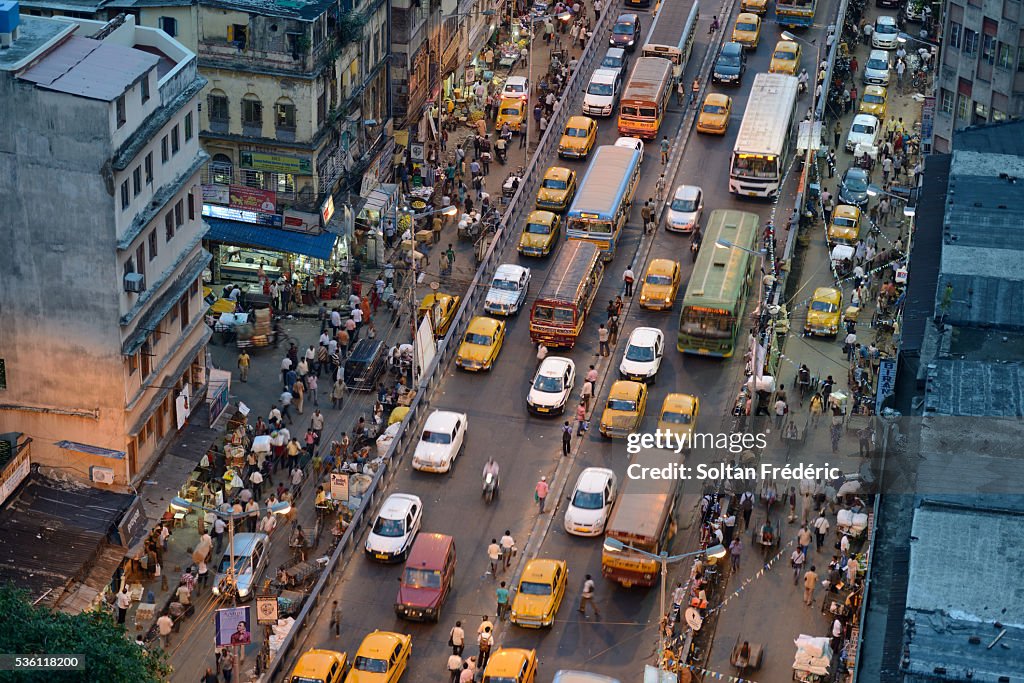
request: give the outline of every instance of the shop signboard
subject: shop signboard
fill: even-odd
[[[423,143],[418,142],[414,142],[409,146],[411,159],[415,162],[423,162],[424,158],[424,147]]]
[[[126,547],[130,547],[137,536],[141,537],[141,533],[148,523],[148,519],[143,508],[140,496],[135,496],[131,504],[122,517],[118,525],[118,534],[122,545]]]
[[[309,234],[320,234],[321,230],[320,225],[320,215],[312,213],[289,210],[285,210],[283,217],[283,223],[282,227],[287,230]]]
[[[268,213],[276,213],[276,192],[243,186],[230,186],[229,205],[234,208],[257,211]]]
[[[331,498],[336,501],[348,501],[349,497],[349,475],[346,473],[338,473],[332,472],[330,475],[330,490]]]
[[[261,212],[244,210],[211,204],[204,204],[202,212],[203,216],[274,227],[282,227],[283,219],[281,215]]]
[[[298,175],[312,175],[312,159],[291,156],[250,151],[240,151],[240,167],[248,169]]]
[[[875,410],[876,414],[880,414],[882,405],[886,398],[894,394],[894,390],[897,364],[895,358],[886,358],[879,361],[879,365],[877,381],[876,402]]]
[[[277,600],[277,596],[257,596],[256,601],[257,623],[265,625],[270,625],[277,623],[279,616],[279,608]]]
[[[203,198],[203,202],[208,203],[228,205],[230,201],[230,189],[228,185],[212,184],[202,184]]]
[[[923,101],[921,120],[921,144],[922,152],[926,154],[931,152],[933,141],[934,119],[935,115],[936,101],[935,96],[926,96]]]
[[[222,608],[215,611],[215,643],[217,647],[245,646],[251,642],[251,606],[235,606],[237,607]]]
[[[22,452],[14,457],[7,465],[0,474],[0,505],[16,490],[19,485],[30,473],[31,463],[29,456],[29,449],[26,447]]]
[[[327,199],[323,203],[320,208],[320,215],[323,226],[328,223],[335,212],[334,200],[332,195],[328,195]]]

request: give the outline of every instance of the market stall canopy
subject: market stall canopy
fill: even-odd
[[[206,221],[210,227],[204,239],[212,241],[264,249],[286,253],[299,254],[323,260],[329,260],[338,235],[327,232],[316,235],[307,234],[224,219],[206,217]]]

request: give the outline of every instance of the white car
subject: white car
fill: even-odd
[[[871,39],[873,48],[886,50],[895,49],[899,43],[898,38],[900,30],[894,17],[882,15],[877,17]]]
[[[699,228],[704,206],[702,188],[698,186],[686,185],[679,185],[676,189],[668,208],[666,219],[666,230],[674,232],[692,232]]]
[[[617,488],[617,477],[611,469],[590,467],[583,470],[578,478],[564,517],[564,528],[570,534],[582,536],[598,536],[604,532],[605,525],[613,504]]]
[[[513,98],[528,99],[530,90],[529,82],[527,78],[522,76],[511,76],[506,80],[502,94],[502,98]]]
[[[639,327],[634,329],[630,335],[619,369],[620,376],[624,379],[642,382],[653,381],[660,367],[664,351],[664,334],[660,329],[648,327]]]
[[[865,85],[878,85],[887,86],[890,80],[890,58],[889,53],[883,50],[872,49],[863,68],[863,74],[862,78]]]
[[[640,162],[642,163],[644,155],[644,142],[638,138],[630,137],[620,137],[615,141],[614,146],[634,149],[639,152]]]
[[[621,84],[619,71],[607,69],[598,69],[593,72],[585,93],[582,108],[584,114],[596,116],[611,116],[618,98]]]
[[[858,114],[854,118],[847,136],[845,147],[848,152],[853,152],[859,144],[864,148],[876,146],[877,141],[880,131],[880,123],[877,117],[867,114]]]
[[[527,398],[527,407],[530,412],[542,415],[551,415],[563,413],[567,403],[573,392],[575,381],[575,365],[571,359],[558,356],[544,358],[532,382]]]
[[[449,411],[435,410],[426,420],[420,439],[413,454],[412,465],[414,469],[425,472],[444,473],[449,471],[463,448],[468,427],[468,418],[465,414]]]
[[[522,308],[527,296],[531,275],[530,269],[514,264],[502,264],[497,269],[485,299],[485,311],[491,314],[500,315],[513,315],[519,312]]]
[[[397,562],[405,559],[421,526],[422,516],[422,503],[420,498],[412,494],[396,493],[390,495],[383,503],[372,525],[366,540],[364,550],[368,557],[385,562]]]

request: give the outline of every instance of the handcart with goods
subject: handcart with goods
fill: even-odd
[[[823,681],[827,680],[832,657],[832,650],[829,639],[825,637],[814,637],[801,634],[795,642],[797,649],[793,665],[792,680],[807,683]]]
[[[737,676],[745,676],[749,673],[760,669],[762,662],[764,651],[764,646],[760,643],[743,640],[738,636],[730,655],[730,664],[737,669]]]

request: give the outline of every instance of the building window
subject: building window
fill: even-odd
[[[295,193],[295,179],[292,174],[274,173],[270,173],[271,184],[271,188],[278,193]]]
[[[261,171],[256,171],[248,169],[242,169],[242,184],[248,187],[258,188],[262,189],[264,186],[264,173]]]
[[[127,275],[135,272],[134,263],[133,259],[129,257],[124,264],[124,274]]]
[[[976,102],[974,108],[974,118],[976,123],[983,123],[988,121],[989,110],[987,106],[980,102]]]
[[[0,390],[6,390],[7,388],[5,359],[0,359]]]
[[[949,115],[953,113],[953,92],[942,88],[940,98],[940,111],[944,114]]]
[[[996,36],[985,34],[983,36],[982,59],[990,65],[994,64],[996,51],[997,41]]]
[[[149,260],[151,261],[156,258],[158,251],[158,245],[157,232],[155,229],[150,232],[148,237],[149,249]]]
[[[117,123],[117,128],[122,127],[126,122],[126,109],[125,96],[123,94],[117,98],[115,103]]]
[[[175,222],[176,228],[180,228],[183,224],[183,207],[184,203],[183,200],[179,199],[174,208]]]
[[[958,93],[957,104],[957,112],[956,114],[957,118],[962,120],[967,118],[969,109],[970,101],[969,97]]]
[[[317,99],[317,126],[319,127],[324,125],[326,121],[326,114],[327,110],[326,101],[326,93],[321,93]]]
[[[151,152],[146,154],[144,161],[145,180],[146,184],[152,184],[153,180],[153,156]]]
[[[199,294],[199,280],[194,280],[190,285],[189,292],[189,297],[193,297]]]
[[[188,195],[188,200],[187,204],[188,210],[188,219],[191,221],[195,220],[195,197],[194,192],[190,191]]]
[[[966,55],[973,56],[977,54],[978,48],[978,33],[970,29],[964,29],[963,40],[963,51]]]
[[[138,354],[131,354],[126,358],[128,369],[129,375],[134,374],[138,369]]]
[[[237,49],[241,50],[245,48],[247,43],[247,26],[235,24],[228,27],[228,34],[227,39],[229,43],[233,43]]]
[[[262,128],[262,102],[254,95],[248,94],[243,97],[242,104],[242,118],[243,126],[260,129]]]
[[[998,110],[993,109],[991,118],[993,122],[999,122],[1006,121],[1009,119],[1008,115]]]
[[[951,21],[949,28],[949,37],[948,42],[949,46],[955,49],[960,49],[961,45],[961,39],[963,27],[960,23]]]
[[[136,167],[133,172],[133,196],[137,196],[141,193],[142,183],[142,171],[141,167]]]
[[[233,183],[233,164],[231,160],[227,155],[221,154],[215,154],[210,165],[210,169],[212,176],[212,182],[216,184],[229,184]]]
[[[183,295],[179,300],[178,304],[180,323],[180,330],[185,331],[190,321],[189,298],[187,295]]]
[[[1004,69],[1011,69],[1013,66],[1013,46],[1000,41],[997,60],[997,67]]]
[[[166,164],[169,158],[168,147],[168,136],[165,135],[161,140],[161,155],[162,163]]]
[[[173,215],[173,211],[168,211],[165,215],[164,219],[165,227],[165,241],[168,242],[174,237],[175,231],[175,227]]]
[[[144,76],[140,83],[141,89],[141,100],[144,105],[150,98],[150,91],[149,76],[148,71]]]
[[[142,378],[145,379],[151,374],[153,365],[152,359],[153,355],[150,339],[143,343],[139,353]],[[140,440],[142,435],[140,431]]]
[[[1020,72],[1024,72],[1024,46],[1018,48],[1017,55],[1017,60],[1016,71]]]
[[[228,123],[229,117],[228,100],[227,96],[220,91],[214,91],[208,97],[208,101],[209,117],[211,121]]]
[[[177,153],[180,149],[179,130],[179,126],[175,125],[172,129],[171,134],[171,149],[172,155]]]
[[[193,135],[193,114],[190,112],[186,114],[184,121],[184,128],[185,140],[186,142],[190,141]]]
[[[296,107],[288,98],[283,98],[275,104],[275,111],[276,129],[294,132],[296,127]]]
[[[121,206],[122,210],[127,209],[130,204],[130,194],[129,181],[125,180],[121,185]]]
[[[172,37],[176,37],[178,34],[177,19],[170,17],[159,17],[159,28]]]

